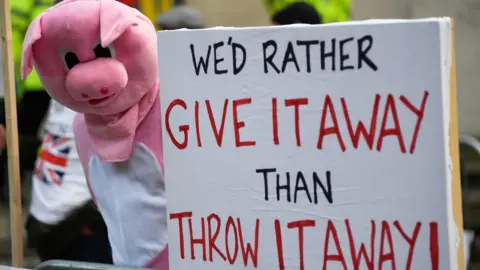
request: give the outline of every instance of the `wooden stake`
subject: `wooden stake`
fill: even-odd
[[[454,219],[456,224],[459,242],[457,249],[457,270],[466,270],[464,258],[463,241],[463,220],[462,199],[461,186],[460,167],[458,129],[458,120],[456,78],[456,63],[455,30],[455,25],[453,19],[451,20],[452,28],[451,38],[452,46],[451,50],[452,58],[452,64],[450,68],[450,126],[449,130],[450,144],[450,149],[452,164],[452,198]]]
[[[17,116],[14,65],[12,45],[12,37],[10,13],[10,0],[1,0],[2,4],[0,7],[0,18],[1,16],[0,26],[2,42],[1,46],[3,51],[2,56],[4,80],[4,93],[6,120],[6,125],[8,157],[8,166],[10,209],[10,227],[11,243],[12,265],[16,267],[23,267],[23,228],[20,179],[19,153],[18,142]]]

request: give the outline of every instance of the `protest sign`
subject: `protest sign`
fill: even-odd
[[[452,24],[449,18],[416,20],[380,20],[317,26],[306,25],[256,28],[218,28],[202,30],[161,31],[158,35],[159,66],[165,173],[167,186],[170,268],[176,270],[205,269],[211,270],[238,269],[376,269],[464,269],[460,240],[462,228],[458,168],[458,149]]]

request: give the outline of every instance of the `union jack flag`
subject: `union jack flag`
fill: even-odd
[[[68,155],[71,149],[72,145],[72,139],[58,136],[51,134],[47,133],[46,137],[44,141],[38,158],[36,164],[35,173],[37,178],[41,181],[47,184],[51,184],[54,183],[61,186],[63,179],[68,161]]]

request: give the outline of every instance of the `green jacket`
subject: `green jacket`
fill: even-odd
[[[270,16],[273,17],[275,14],[289,5],[296,2],[305,2],[314,6],[322,17],[324,23],[342,22],[350,20],[351,14],[351,0],[264,0],[265,3]]]
[[[33,20],[36,17],[54,4],[54,0],[10,0],[11,8],[12,36],[12,41],[14,57],[15,73],[19,81],[19,85],[20,96],[25,91],[43,91],[44,89],[35,69],[32,72],[24,81],[20,81],[19,78],[21,61],[22,47],[26,31],[29,25]]]

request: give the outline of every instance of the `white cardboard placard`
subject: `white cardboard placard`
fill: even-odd
[[[170,268],[175,270],[276,269],[457,269],[456,228],[453,220],[449,142],[449,109],[450,25],[447,19],[428,20],[355,22],[322,26],[298,26],[251,28],[219,28],[193,31],[187,30],[158,32],[158,40],[165,174],[167,184]]]

